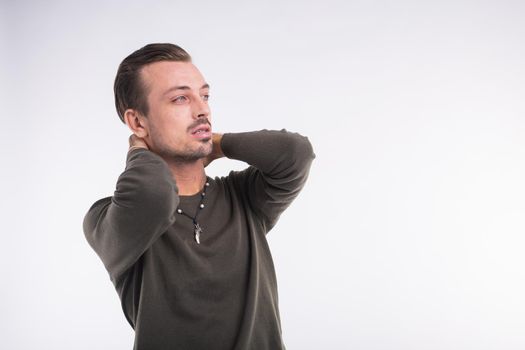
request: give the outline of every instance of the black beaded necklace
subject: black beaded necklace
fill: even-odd
[[[206,189],[210,186],[209,182],[210,181],[206,181],[201,193],[201,198],[195,214],[193,217],[184,212],[181,208],[177,208],[177,212],[182,215],[186,216],[192,220],[194,226],[194,230],[195,240],[199,245],[200,243],[200,235],[202,232],[202,228],[197,221],[197,217],[200,212],[205,206],[203,203],[205,195],[206,195]],[[206,177],[207,180],[209,179],[207,175]]]

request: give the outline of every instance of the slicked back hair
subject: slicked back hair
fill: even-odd
[[[191,56],[183,49],[175,44],[165,43],[151,43],[137,50],[125,58],[119,66],[114,83],[114,88],[115,104],[119,117],[124,124],[124,114],[127,109],[134,109],[146,117],[149,111],[149,107],[147,101],[147,92],[140,74],[142,68],[151,63],[162,61],[168,61],[191,62]]]

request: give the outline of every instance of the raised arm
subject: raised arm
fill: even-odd
[[[307,137],[283,129],[279,130],[264,130],[240,133],[224,133],[221,142],[222,152],[226,157],[246,162],[251,166],[240,172],[232,172],[231,174],[237,183],[243,186],[252,210],[259,216],[265,226],[267,233],[274,226],[282,212],[286,209],[297,196],[307,180],[312,161],[315,157],[312,146]]]
[[[141,256],[175,220],[174,214],[179,202],[177,188],[167,164],[161,157],[145,148],[133,148],[129,149],[126,160],[126,166],[124,172],[119,176],[113,196],[103,198],[97,201],[90,207],[83,220],[83,229],[87,240],[102,260],[114,284],[118,277],[136,262]]]

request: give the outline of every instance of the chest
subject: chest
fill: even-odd
[[[202,291],[208,289],[219,289],[245,279],[249,262],[254,236],[258,234],[251,218],[244,205],[238,201],[222,196],[209,198],[204,207],[198,214],[196,219],[201,229],[200,236],[200,245],[195,238],[195,226],[192,219],[185,216],[177,214],[175,222],[152,246],[148,252],[145,261],[144,272],[155,275],[155,277],[165,288],[189,291]],[[194,217],[196,207],[195,203],[181,203],[180,207]]]

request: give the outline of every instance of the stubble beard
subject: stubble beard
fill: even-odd
[[[181,150],[168,149],[165,145],[158,145],[158,154],[165,159],[169,159],[175,163],[192,163],[197,161],[208,156],[212,152],[213,146],[210,138],[207,139],[199,140],[200,144],[199,146],[193,148],[187,145]]]
[[[213,142],[211,137],[206,139],[192,140],[189,143],[182,145],[182,149],[175,149],[168,146],[163,137],[152,124],[151,135],[153,140],[158,140],[155,152],[163,158],[175,163],[185,164],[189,163],[193,163],[211,154],[213,150]],[[207,123],[211,126],[208,119],[203,120],[196,123],[196,125]],[[197,145],[195,145],[195,141],[197,141]],[[193,124],[190,128],[195,126]]]

